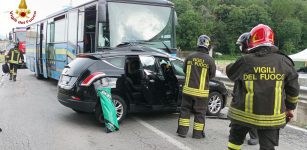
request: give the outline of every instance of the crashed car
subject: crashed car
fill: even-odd
[[[137,45],[123,46],[101,52],[90,54],[82,54],[65,67],[58,82],[58,101],[65,106],[70,108],[77,112],[94,112],[96,118],[99,122],[103,122],[103,114],[97,93],[97,87],[111,87],[112,98],[116,108],[118,120],[122,121],[128,113],[135,112],[176,112],[180,106],[182,95],[182,87],[184,80],[184,75],[182,67],[183,63],[181,59],[160,53],[153,50],[149,47]],[[217,115],[226,104],[227,91],[223,83],[211,79],[210,84],[209,105],[208,114]]]

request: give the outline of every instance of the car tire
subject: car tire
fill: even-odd
[[[113,94],[112,95],[112,99],[116,108],[118,120],[119,123],[126,117],[127,113],[127,107],[126,103],[121,96]],[[95,117],[99,124],[104,124],[104,119],[101,106],[100,102],[99,100],[95,108]]]
[[[223,97],[220,93],[216,92],[212,92],[209,94],[208,101],[208,105],[207,114],[211,116],[218,116],[223,107],[224,101],[223,102]]]

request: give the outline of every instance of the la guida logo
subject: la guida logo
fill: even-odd
[[[36,11],[35,10],[31,16],[31,10],[27,8],[26,0],[21,0],[21,1],[18,8],[20,8],[15,11],[16,12],[12,11],[11,10],[10,15],[11,19],[19,24],[25,24],[29,23],[33,21],[36,15]]]

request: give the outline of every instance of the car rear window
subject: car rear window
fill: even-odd
[[[82,71],[83,71],[91,65],[97,61],[98,60],[94,60],[89,58],[77,58],[72,61],[72,62],[68,64],[69,68],[68,66],[69,69],[64,73],[63,74],[70,76],[79,76]]]
[[[121,69],[124,68],[125,62],[125,57],[121,56],[123,57],[114,57],[106,58],[105,61],[106,61],[112,65],[116,67],[121,68]]]
[[[83,66],[87,64],[91,64],[96,61],[88,58],[77,58],[75,59],[70,63],[69,62],[69,67],[72,68],[80,68],[78,67]]]

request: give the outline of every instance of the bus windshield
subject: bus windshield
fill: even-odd
[[[17,41],[22,42],[26,41],[26,32],[16,32],[16,41],[19,40]]]
[[[120,3],[110,2],[108,5],[109,20],[110,38],[110,46],[113,47],[117,46],[119,44],[126,42],[143,41],[147,41],[153,43],[153,47],[158,48],[162,48],[166,47],[162,44],[164,43],[171,48],[175,48],[175,37],[173,20],[174,14],[173,9],[170,7],[155,6],[135,4]]]

